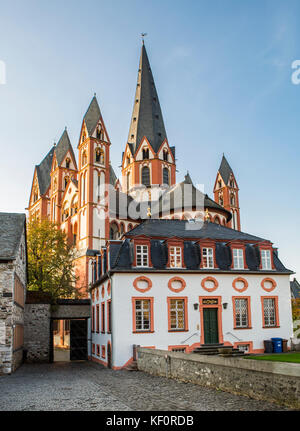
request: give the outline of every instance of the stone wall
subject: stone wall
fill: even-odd
[[[27,351],[27,362],[49,362],[50,358],[50,324],[51,318],[55,319],[90,318],[90,300],[58,300],[58,305],[52,307],[47,299],[47,295],[44,295],[39,292],[35,292],[29,291],[27,297],[27,302],[25,306],[25,324],[24,347]]]
[[[51,318],[50,304],[25,304],[25,320],[24,343],[24,347],[27,351],[27,362],[49,362],[50,340],[50,316]]]
[[[12,353],[13,345],[12,347],[13,337],[13,286],[14,280],[13,276],[14,266],[13,262],[1,262],[0,267],[0,339],[0,374],[5,373],[11,373],[12,369]]]
[[[143,348],[138,348],[138,357],[137,361],[138,369],[154,375],[163,376],[186,382],[191,382],[203,386],[215,388],[235,394],[245,395],[255,399],[274,402],[294,408],[300,408],[300,368],[298,364],[260,361],[242,358],[198,355],[199,354],[189,354]]]

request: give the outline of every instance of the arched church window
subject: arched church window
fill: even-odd
[[[220,224],[220,220],[218,216],[216,216],[214,221],[216,224]]]
[[[234,207],[235,203],[235,195],[232,193],[230,196],[230,201],[231,205],[233,205]]]
[[[218,182],[218,187],[221,188],[222,187],[222,183],[220,179]]]
[[[163,168],[163,184],[168,185],[169,185],[169,170],[167,168]]]
[[[69,169],[70,167],[70,160],[68,157],[66,160],[66,168]]]
[[[69,177],[67,176],[66,175],[64,179],[64,183],[65,189],[67,186],[69,181]]]
[[[102,131],[101,126],[100,124],[97,128],[96,135],[97,139],[102,139]]]
[[[127,175],[127,181],[126,190],[128,191],[130,188],[130,172],[128,172]]]
[[[82,154],[82,165],[85,165],[87,162],[87,157],[85,149]]]
[[[113,222],[110,227],[110,238],[111,240],[115,240],[118,239],[119,235],[119,230],[118,225],[114,222]]]
[[[230,181],[230,187],[234,188],[235,186],[234,180],[232,178]]]
[[[149,158],[149,150],[148,148],[144,148],[143,151],[143,158],[144,160],[148,160]]]
[[[150,170],[148,166],[144,166],[142,169],[142,184],[147,187],[151,186],[150,185]]]
[[[168,151],[165,149],[163,152],[163,159],[164,161],[168,161]]]
[[[130,163],[130,157],[127,157],[127,167]]]
[[[221,192],[219,195],[219,204],[222,206],[224,206],[224,202],[223,195]]]

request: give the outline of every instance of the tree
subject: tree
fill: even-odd
[[[28,268],[29,283],[27,287],[31,290],[39,291],[49,295],[54,304],[58,298],[72,298],[81,296],[75,286],[76,279],[74,268],[75,249],[68,244],[66,234],[58,228],[58,225],[48,220],[31,220],[27,225]]]

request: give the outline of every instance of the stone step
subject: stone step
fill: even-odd
[[[138,370],[137,363],[138,362],[134,361],[132,362],[127,366],[124,368],[126,371],[136,371]]]

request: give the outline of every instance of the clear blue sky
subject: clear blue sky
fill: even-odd
[[[39,163],[67,126],[73,145],[76,149],[82,118],[95,91],[97,96],[112,143],[111,150],[112,163],[117,172],[127,138],[137,76],[141,32],[147,32],[146,45],[160,99],[170,146],[175,144],[177,153],[178,180],[182,179],[188,168],[194,183],[204,183],[206,192],[211,195],[217,170],[224,152],[235,173],[240,189],[242,230],[271,240],[279,249],[279,255],[286,266],[300,273],[300,195],[299,191],[300,87],[291,83],[291,63],[300,57],[300,1],[258,0],[179,0],[66,0],[62,2],[57,0],[12,0],[1,5],[0,24],[0,59],[7,65],[7,85],[0,85],[0,131],[1,155],[0,161],[1,211],[23,212],[28,203],[34,165]]]

